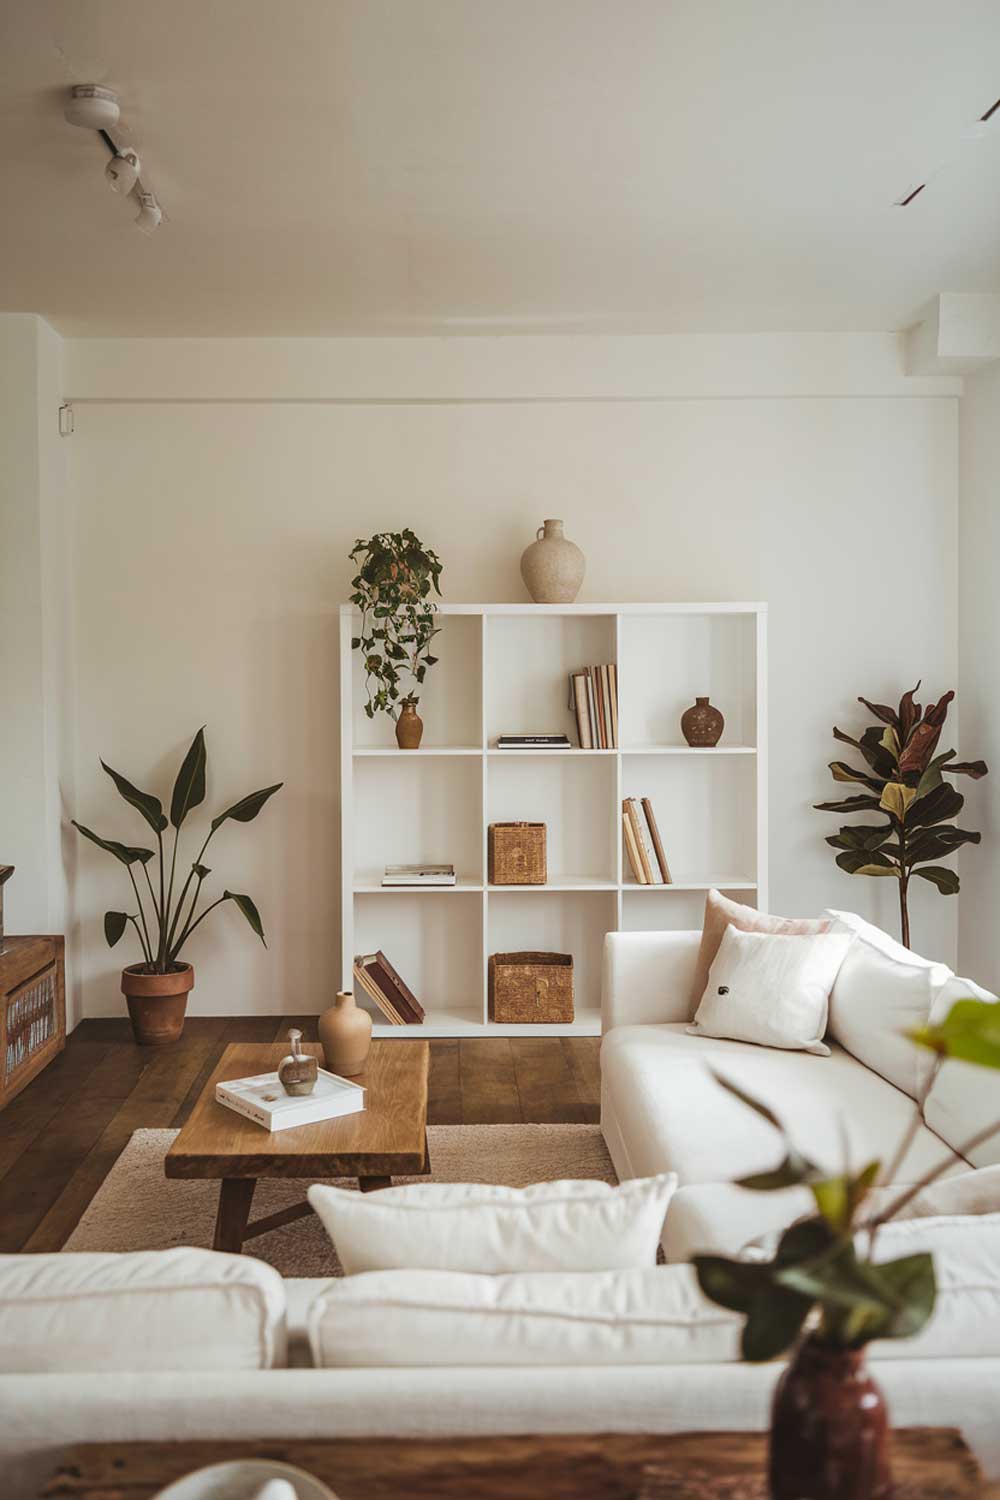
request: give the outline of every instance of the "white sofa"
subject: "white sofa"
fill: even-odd
[[[576,1354],[554,1366],[535,1356],[516,1363],[470,1363],[350,1364],[361,1342],[344,1349],[335,1368],[312,1368],[307,1328],[318,1297],[331,1295],[329,1282],[284,1279],[252,1259],[191,1250],[128,1256],[0,1257],[0,1469],[5,1500],[32,1498],[66,1443],[101,1440],[378,1437],[595,1432],[763,1430],[780,1365],[746,1366],[736,1358],[736,1330],[695,1291],[690,1267],[669,1264],[655,1271],[660,1306],[677,1311],[663,1344],[674,1352],[663,1363],[621,1362],[627,1334],[610,1363],[578,1353],[601,1344],[582,1331]],[[677,1170],[683,1181],[667,1212],[665,1243],[674,1260],[701,1244],[734,1246],[798,1210],[790,1195],[754,1196],[728,1185],[732,1174],[773,1162],[777,1143],[771,1132],[714,1085],[703,1066],[707,1057],[764,1096],[836,1161],[840,1147],[834,1115],[845,1114],[853,1147],[864,1154],[892,1146],[909,1111],[907,1097],[839,1049],[826,1059],[692,1038],[684,1030],[697,933],[613,935],[608,939],[604,990],[603,1125],[620,1176]],[[976,1311],[998,1292],[988,1269],[953,1325],[943,1313],[928,1343],[874,1346],[878,1375],[897,1425],[953,1425],[963,1429],[991,1477],[1000,1477],[1000,1425],[996,1421],[1000,1383],[1000,1328]],[[942,1142],[926,1127],[915,1142],[914,1164],[934,1158]],[[436,1350],[456,1347],[454,1310],[441,1309],[450,1319]],[[326,1344],[337,1356],[338,1328],[334,1320]],[[631,1312],[647,1317],[641,1298]]]

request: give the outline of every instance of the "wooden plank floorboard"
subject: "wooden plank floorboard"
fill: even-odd
[[[509,1039],[470,1039],[460,1040],[460,1082],[463,1123],[519,1123],[524,1120]]]
[[[180,1127],[229,1041],[282,1041],[293,1024],[311,1041],[317,1036],[316,1017],[189,1017],[181,1042],[165,1048],[139,1048],[133,1043],[127,1016],[84,1021],[68,1039],[66,1050],[0,1115],[0,1250],[53,1251],[62,1247],[136,1129]],[[430,1124],[518,1123],[524,1120],[567,1122],[596,1119],[599,1099],[598,1041],[592,1038],[522,1038],[432,1040],[428,1116]]]
[[[552,1046],[552,1041],[559,1043],[562,1039],[516,1037],[510,1041],[523,1121],[533,1123],[584,1123],[584,1109],[567,1055],[560,1045]]]

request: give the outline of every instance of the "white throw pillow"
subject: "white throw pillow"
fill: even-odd
[[[1000,1071],[949,1058],[943,1065],[926,1100],[924,1111],[925,1123],[956,1151],[961,1152],[972,1138],[1000,1120]],[[952,976],[936,996],[931,1014],[932,1023],[945,1018],[955,1000],[970,998],[996,1003],[997,997],[969,981]],[[979,1168],[1000,1164],[1000,1130],[966,1153],[965,1159]]]
[[[332,1281],[310,1307],[307,1326],[316,1367],[543,1366],[617,1365],[733,1362],[739,1358],[740,1317],[706,1301],[690,1266],[664,1266],[614,1272],[531,1273],[494,1276],[435,1271],[375,1272]]]
[[[741,931],[729,925],[710,969],[708,983],[689,1032],[778,1048],[807,1051],[821,1056],[830,1054],[822,1039],[826,1029],[829,994],[852,941],[850,934],[832,933],[809,936],[783,936]]]
[[[870,1069],[916,1099],[922,1093],[933,1061],[932,1054],[909,1041],[905,1031],[926,1024],[953,975],[946,965],[927,960],[905,948],[880,929],[853,913],[829,910],[824,914],[837,922],[835,930],[853,933],[855,940],[837,976],[830,998],[829,1029],[831,1037]]]
[[[627,1181],[616,1187],[590,1180],[539,1183],[525,1188],[461,1184],[413,1184],[366,1194],[320,1185],[310,1186],[307,1197],[334,1243],[346,1274],[393,1269],[427,1269],[495,1274],[523,1271],[601,1271],[653,1266],[668,1204],[678,1181],[674,1173]]]
[[[0,1373],[36,1373],[252,1370],[284,1365],[286,1348],[286,1309],[283,1280],[275,1269],[253,1258],[187,1247],[168,1250],[130,1253],[67,1253],[0,1256]]]
[[[936,1180],[908,1202],[893,1222],[902,1222],[919,1218],[1000,1215],[1000,1165],[969,1171]],[[866,1201],[866,1210],[879,1214],[900,1198],[906,1190],[905,1186],[891,1185],[874,1189]]]

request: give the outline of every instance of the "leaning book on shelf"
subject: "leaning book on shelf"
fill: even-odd
[[[216,1099],[219,1103],[272,1132],[359,1112],[365,1109],[365,1088],[320,1068],[312,1095],[294,1097],[286,1094],[276,1072],[218,1083],[216,1087]]]
[[[634,879],[639,884],[647,884],[639,856],[632,823],[627,807],[624,807],[622,815],[623,833],[626,850]]]
[[[662,879],[665,884],[673,884],[672,878],[653,809],[652,804],[649,798],[642,798],[642,805],[650,838]]]
[[[381,950],[374,954],[356,956],[354,963],[354,974],[360,985],[393,1024],[420,1024],[424,1019],[424,1010],[412,992]]]
[[[644,877],[644,884],[661,884],[658,867],[655,871],[647,841],[644,823],[636,799],[628,797],[624,805],[630,819]]]

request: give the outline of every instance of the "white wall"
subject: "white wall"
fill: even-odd
[[[348,592],[347,551],[357,536],[409,524],[443,556],[446,598],[525,599],[517,561],[543,516],[561,516],[589,559],[582,600],[761,599],[770,602],[771,907],[802,914],[829,904],[855,907],[895,930],[894,885],[841,874],[822,838],[838,825],[809,804],[833,796],[831,725],[862,726],[856,694],[891,698],[922,676],[929,692],[956,685],[957,380],[904,379],[896,339],[884,337],[273,341],[78,341],[67,345],[67,393],[78,398],[71,462],[79,513],[76,607],[79,691],[77,816],[111,836],[139,839],[144,832],[98,769],[99,756],[162,795],[194,729],[208,724],[211,808],[278,778],[287,785],[254,825],[226,827],[210,852],[219,880],[258,899],[271,945],[265,955],[233,909],[221,908],[191,946],[198,973],[192,1008],[205,1012],[319,1010],[336,987],[338,940],[336,607]],[[118,868],[88,847],[80,851],[86,1013],[117,1013],[119,953],[107,953],[99,927],[104,908],[124,904]],[[928,888],[914,892],[913,941],[925,952],[954,959],[957,907]]]
[[[0,315],[0,600],[2,604],[0,631],[0,862],[15,864],[16,872],[4,891],[8,932],[64,932],[71,923],[69,877],[62,850],[63,803],[74,768],[72,656],[69,641],[70,560],[74,536],[67,487],[65,443],[58,436],[58,411],[62,388],[62,341],[43,320],[33,315]],[[71,974],[68,995],[72,1020],[74,997]]]
[[[994,989],[1000,988],[1000,856],[998,802],[1000,795],[1000,680],[997,663],[1000,646],[1000,591],[996,580],[1000,555],[1000,364],[967,379],[961,413],[960,602],[960,722],[963,757],[986,759],[991,775],[977,783],[959,783],[967,799],[961,825],[982,831],[982,845],[966,849],[961,857],[960,932],[960,970]]]

